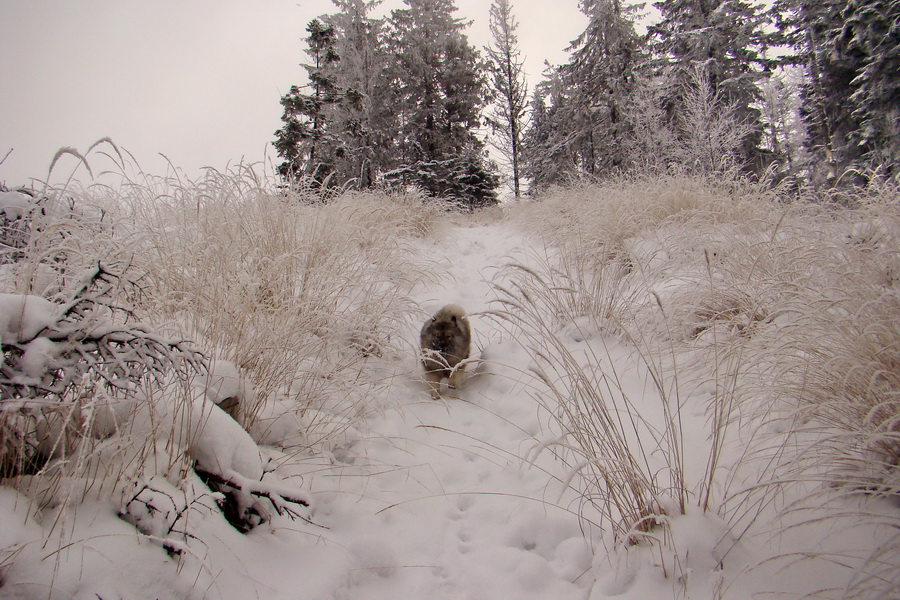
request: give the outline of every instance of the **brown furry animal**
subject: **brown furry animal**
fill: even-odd
[[[445,377],[449,379],[449,386],[456,389],[463,380],[465,364],[459,364],[469,357],[471,340],[471,329],[464,309],[457,304],[449,304],[440,309],[435,315],[424,324],[420,336],[421,358],[425,371],[425,378],[430,388],[432,397],[436,399],[440,397],[440,384]]]

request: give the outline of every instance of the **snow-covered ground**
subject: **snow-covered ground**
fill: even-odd
[[[414,352],[419,323],[406,323],[398,334],[409,343],[409,355],[372,356],[369,372],[380,379],[377,404],[330,440],[327,451],[315,455],[265,447],[280,486],[301,489],[313,500],[306,521],[279,517],[243,535],[199,499],[183,510],[190,538],[166,544],[167,530],[142,535],[115,513],[122,507],[118,498],[80,502],[76,510],[47,510],[43,522],[33,516],[31,499],[0,486],[0,598],[155,599],[180,598],[349,600],[415,598],[445,600],[715,598],[795,597],[850,585],[846,569],[830,567],[829,560],[873,551],[892,534],[835,518],[816,528],[816,515],[795,517],[803,526],[791,530],[791,516],[743,538],[713,511],[703,513],[692,496],[686,515],[672,517],[653,543],[632,545],[611,540],[611,525],[580,493],[573,458],[553,450],[560,433],[552,404],[536,395],[535,352],[488,312],[498,309],[495,282],[508,262],[532,265],[548,252],[506,220],[463,222],[414,242],[441,277],[414,290],[412,297],[425,317],[451,301],[463,305],[471,316],[475,361],[463,386],[431,400]],[[593,323],[576,321],[559,328],[560,339],[581,363],[594,363],[616,375],[617,387],[654,424],[661,410],[647,368],[631,345]],[[710,398],[716,393],[715,384],[685,378],[679,393],[688,479],[702,480],[708,454]],[[796,499],[796,492],[754,512],[767,521]],[[155,502],[172,502],[192,495],[174,487],[156,490]],[[723,466],[739,462],[745,449],[736,444],[722,454]],[[660,452],[647,448],[651,462]],[[816,553],[832,558],[815,562]]]
[[[270,448],[283,478],[313,496],[312,524],[281,518],[246,535],[238,534],[217,515],[194,508],[192,530],[199,533],[179,563],[116,516],[113,503],[81,505],[68,532],[66,549],[38,546],[46,531],[26,518],[28,500],[0,487],[4,525],[0,547],[22,549],[0,590],[1,597],[154,598],[200,597],[289,599],[362,598],[583,598],[591,587],[592,546],[579,521],[575,496],[565,491],[563,469],[543,455],[528,463],[542,436],[541,413],[522,381],[532,358],[480,312],[489,310],[494,295],[488,283],[499,265],[522,258],[523,235],[507,224],[453,228],[438,240],[421,241],[422,249],[445,273],[439,284],[420,287],[416,294],[425,315],[452,301],[464,305],[471,318],[475,359],[465,385],[436,402],[428,395],[415,355],[383,361],[382,375],[391,382],[388,404],[358,425],[328,457],[294,459]],[[412,328],[403,332],[413,345],[419,332]]]

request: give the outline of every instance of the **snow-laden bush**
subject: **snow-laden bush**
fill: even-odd
[[[183,339],[162,337],[143,324],[128,323],[112,300],[123,278],[100,265],[80,279],[83,283],[69,302],[60,304],[35,296],[0,293],[0,340],[3,350],[0,376],[0,478],[19,482],[22,489],[32,487],[34,474],[39,484],[56,472],[87,480],[91,469],[104,460],[102,442],[114,436],[127,438],[118,442],[136,445],[130,452],[140,454],[148,439],[169,439],[173,454],[191,458],[188,464],[211,487],[229,496],[221,505],[232,524],[245,530],[268,518],[269,510],[253,497],[268,497],[274,510],[281,514],[289,503],[309,505],[305,496],[263,483],[263,461],[254,441],[234,420],[215,405],[220,396],[233,397],[221,372],[209,372],[206,358]],[[145,420],[151,424],[140,441],[132,439],[135,415],[149,412],[153,416]],[[143,469],[133,471],[122,464],[118,480],[156,475]],[[54,502],[55,491],[44,490],[48,502]]]
[[[149,312],[140,305],[148,290],[136,256],[140,233],[107,217],[102,210],[89,209],[93,201],[109,205],[108,188],[72,188],[42,190],[39,209],[25,209],[15,214],[26,234],[3,269],[5,293],[0,293],[0,475],[5,483],[27,492],[35,501],[35,510],[78,503],[90,495],[125,489],[140,481],[164,477],[174,486],[199,475],[198,488],[209,489],[229,520],[243,530],[268,519],[271,513],[297,514],[292,505],[309,505],[305,495],[263,480],[264,460],[251,437],[223,408],[239,416],[235,403],[253,398],[252,388],[228,361],[212,361],[183,335],[145,324]]]
[[[28,231],[12,262],[3,267],[9,278],[7,289],[27,292],[0,294],[0,320],[3,356],[0,379],[3,427],[3,475],[10,476],[39,471],[53,455],[68,455],[72,441],[59,438],[78,420],[82,400],[91,399],[100,387],[107,398],[122,398],[147,377],[159,383],[176,372],[182,377],[192,376],[204,369],[204,358],[181,339],[161,337],[146,326],[135,322],[132,300],[140,291],[126,253],[113,246],[104,223],[46,193],[42,203],[20,213],[22,231]],[[112,436],[117,423],[94,424],[81,432],[91,438]],[[123,415],[110,415],[115,420]]]
[[[153,333],[144,325],[117,320],[116,313],[125,310],[113,304],[111,292],[121,284],[122,276],[112,272],[102,263],[81,277],[83,283],[68,302],[56,303],[37,296],[0,293],[0,335],[3,345],[2,378],[0,382],[0,391],[6,401],[17,400],[27,404],[30,399],[52,397],[61,401],[72,395],[73,390],[87,383],[100,383],[112,391],[119,390],[127,391],[133,384],[149,376],[160,381],[168,375],[171,368],[180,365],[185,377],[204,370],[203,357],[182,340],[164,338]]]

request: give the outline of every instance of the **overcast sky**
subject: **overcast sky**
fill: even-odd
[[[30,178],[44,179],[55,151],[65,145],[84,152],[94,141],[107,136],[134,155],[145,172],[164,175],[167,165],[160,153],[193,178],[204,165],[220,169],[240,161],[257,162],[272,154],[268,147],[281,124],[279,98],[292,85],[303,81],[305,25],[315,16],[336,11],[330,0],[0,0],[0,160],[12,148],[12,152],[0,166],[0,181],[11,187],[28,183]],[[538,81],[545,59],[556,65],[567,59],[565,49],[587,24],[575,0],[512,0],[520,24],[519,37],[530,78]],[[470,42],[479,49],[490,42],[488,27],[489,0],[456,0],[457,15],[474,21],[468,32]],[[401,0],[384,0],[379,14],[404,6]],[[73,160],[66,158],[53,179],[72,171]]]

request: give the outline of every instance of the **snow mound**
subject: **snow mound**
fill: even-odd
[[[14,344],[27,342],[33,340],[42,330],[51,326],[58,320],[59,306],[53,302],[37,296],[13,294],[0,294],[0,341],[4,344]]]
[[[34,208],[34,201],[31,196],[17,191],[8,191],[4,192],[0,192],[0,212],[4,215],[7,220],[15,220],[23,218],[29,212]]]

